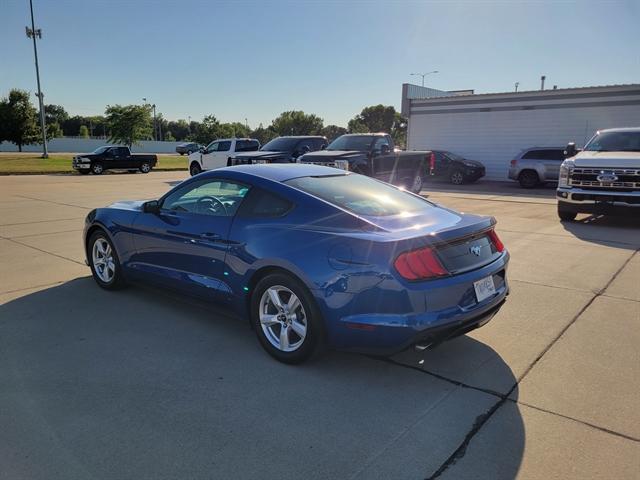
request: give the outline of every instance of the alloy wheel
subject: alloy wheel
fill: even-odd
[[[261,297],[259,305],[259,319],[262,330],[266,338],[274,347],[283,352],[292,352],[300,348],[306,338],[308,325],[305,310],[299,298],[289,289],[280,285],[268,287]]]
[[[463,182],[464,178],[462,172],[457,171],[452,173],[451,178],[451,183],[455,185],[461,185]]]
[[[94,243],[92,249],[92,258],[94,269],[98,277],[105,283],[109,283],[113,280],[115,273],[115,262],[112,249],[109,243],[104,238],[100,237]]]

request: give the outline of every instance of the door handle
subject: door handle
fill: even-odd
[[[200,237],[207,240],[217,240],[221,239],[221,236],[218,234],[210,232],[206,232],[201,234],[200,233]]]

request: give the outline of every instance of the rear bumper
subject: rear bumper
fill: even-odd
[[[580,213],[627,213],[631,210],[640,212],[640,191],[627,192],[612,190],[603,191],[582,189],[578,188],[557,188],[558,208],[565,211]]]
[[[431,282],[426,282],[421,291],[405,292],[409,296],[415,296],[419,293],[423,295],[424,302],[422,308],[413,312],[400,314],[369,312],[353,312],[353,310],[366,308],[354,298],[346,301],[347,307],[339,312],[329,312],[323,308],[327,325],[329,344],[335,348],[379,355],[390,355],[415,345],[430,347],[479,327],[490,321],[503,305],[509,292],[506,274],[509,256],[505,254],[498,260],[477,270]],[[473,282],[490,275],[494,277],[496,292],[493,296],[480,302],[476,301]],[[332,317],[334,313],[348,313],[342,316]],[[377,294],[383,297],[386,292],[382,291]],[[355,297],[363,293],[351,295]]]

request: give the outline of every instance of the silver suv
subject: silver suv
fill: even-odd
[[[564,148],[560,147],[536,147],[523,150],[510,163],[509,178],[518,181],[523,188],[533,188],[545,182],[558,182],[560,167],[565,158],[564,153]]]

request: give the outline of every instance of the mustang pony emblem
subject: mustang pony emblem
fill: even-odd
[[[476,245],[477,246],[471,246],[469,249],[470,253],[472,253],[477,256],[480,256],[481,252],[481,247]]]

